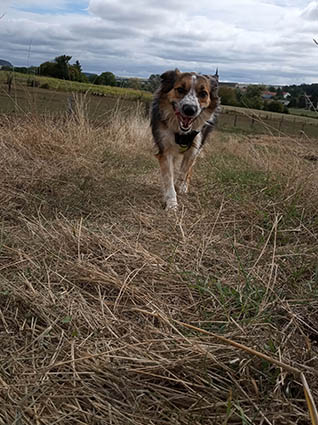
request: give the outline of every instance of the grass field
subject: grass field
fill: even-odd
[[[14,85],[9,95],[6,81],[7,73],[0,70],[0,114],[50,113],[59,115],[68,110],[70,101],[79,94],[85,94],[86,98],[88,116],[93,120],[102,122],[114,108],[121,109],[125,112],[136,109],[136,103],[141,103],[148,107],[151,99],[151,94],[143,91],[113,87],[91,85],[43,77],[36,77],[40,87],[27,87],[27,81],[33,76],[15,73]],[[274,136],[313,137],[318,138],[318,120],[311,117],[289,114],[282,114],[236,107],[223,106],[219,121],[219,128],[225,131],[246,135],[251,134],[266,134]]]
[[[221,128],[233,131],[241,131],[245,133],[256,134],[266,134],[276,136],[305,136],[318,138],[318,120],[306,115],[304,110],[304,115],[284,114],[276,113],[260,110],[253,110],[245,108],[227,106],[223,106],[223,110],[220,121]]]
[[[125,88],[96,85],[85,83],[81,83],[73,81],[68,81],[54,78],[30,75],[19,73],[13,73],[13,88],[18,90],[27,86],[28,80],[32,81],[36,81],[40,88],[45,88],[45,90],[51,90],[61,92],[66,92],[89,93],[98,95],[102,95],[110,97],[119,97],[132,100],[142,100],[146,101],[151,99],[151,93],[145,91]],[[6,85],[8,76],[8,72],[4,71],[0,71],[0,85]]]
[[[316,119],[318,118],[318,112],[313,110],[307,110],[300,108],[290,108],[290,112],[295,115],[299,115],[301,116],[308,117]]]
[[[251,110],[247,108],[238,107],[232,106],[223,106],[224,110],[228,113],[235,113],[245,115],[253,113],[257,117],[261,118],[265,120],[278,120],[276,121],[283,120],[293,122],[296,120],[297,122],[317,124],[316,120],[318,117],[318,113],[313,111],[309,111],[304,109],[297,109],[293,108],[289,109],[289,114],[285,114],[263,110]]]
[[[143,112],[137,109],[124,115],[115,110],[106,115],[103,123],[93,124],[87,117],[85,99],[80,97],[72,116],[52,117],[38,114],[2,115],[0,121],[0,210],[1,214],[0,257],[0,425],[50,425],[61,424],[118,425],[291,424],[306,425],[311,423],[299,371],[304,373],[314,399],[318,402],[318,178],[317,169],[318,149],[316,140],[265,135],[247,136],[217,131],[197,164],[190,193],[182,199],[178,212],[169,214],[162,209],[158,168],[152,150],[149,126]],[[262,357],[246,349],[253,349],[268,357]]]

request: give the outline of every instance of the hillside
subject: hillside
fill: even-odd
[[[190,193],[183,199],[178,212],[169,214],[162,209],[158,166],[153,156],[148,122],[138,109],[124,115],[115,109],[96,125],[87,119],[85,103],[79,101],[72,116],[60,118],[33,114],[0,117],[0,198],[1,228],[0,261],[0,335],[2,348],[0,352],[0,424],[49,425],[57,424],[138,425],[310,424],[309,413],[299,372],[303,372],[314,398],[318,401],[318,273],[317,269],[318,209],[317,140],[262,135],[244,136],[218,131],[197,164]],[[268,357],[262,358],[247,349],[253,349]]]
[[[13,66],[10,62],[2,59],[0,59],[0,70],[2,66],[7,66],[12,68]]]
[[[132,100],[150,100],[152,95],[148,92],[134,89],[108,86],[89,84],[91,83],[82,83],[75,81],[63,80],[55,78],[30,75],[31,74],[15,73],[13,75],[13,86],[17,89],[25,88],[29,83],[29,88],[33,83],[34,89],[38,87],[46,90],[49,92],[50,90],[71,93],[69,92],[84,93],[89,93],[98,96],[120,97]],[[3,71],[0,71],[0,83],[5,84],[7,77],[7,73]]]

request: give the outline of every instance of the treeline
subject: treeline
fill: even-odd
[[[33,76],[39,75],[43,76],[47,76],[66,80],[82,82],[88,82],[87,76],[83,73],[81,65],[79,61],[77,61],[70,65],[71,56],[62,55],[57,57],[52,61],[48,61],[43,63],[38,67],[34,66],[28,67],[15,67],[12,69],[11,67],[3,66],[2,70],[8,71],[12,71],[14,69],[15,72],[26,74]]]
[[[228,87],[224,86],[220,88],[220,95],[222,99],[222,104],[226,105],[246,107],[256,109],[268,110],[274,112],[288,113],[288,108],[303,108],[314,110],[318,110],[318,84],[314,83],[313,84],[287,85],[276,88],[272,86],[256,85],[247,86],[244,90],[237,88]],[[265,100],[262,95],[266,91],[276,93],[271,99]],[[288,107],[284,103],[284,93],[288,93]]]
[[[250,85],[243,89],[230,87],[226,86],[221,86],[219,90],[219,94],[222,100],[222,104],[225,105],[236,106],[254,109],[272,111],[270,112],[288,113],[288,108],[283,102],[283,91],[275,90],[276,94],[272,99],[264,100],[263,97],[263,93],[268,89],[263,85]],[[269,87],[269,89],[273,89]]]
[[[85,75],[82,70],[82,66],[78,60],[73,64],[70,64],[71,56],[62,55],[55,58],[54,61],[48,61],[41,64],[38,69],[38,73],[39,75],[52,77],[66,80],[82,82],[87,82],[87,79]]]
[[[288,107],[313,109],[317,110],[318,104],[318,84],[302,84],[300,85],[287,85],[279,88],[271,86],[257,85],[249,85],[243,89],[226,86],[220,86],[220,95],[222,99],[222,104],[226,105],[237,106],[255,109],[261,109],[275,112],[288,113]],[[82,67],[79,61],[71,62],[72,57],[67,55],[62,55],[57,57],[53,60],[44,62],[38,67],[15,67],[13,71],[28,74],[34,76],[41,75],[66,80],[109,86],[113,86],[143,90],[154,92],[160,84],[160,74],[152,74],[148,79],[116,77],[112,72],[103,72],[100,74],[83,73]],[[270,99],[265,100],[263,94],[266,90],[270,92],[275,92],[275,96]],[[290,94],[287,107],[283,95],[284,91]],[[12,71],[12,68],[3,66],[2,70]],[[30,83],[37,83],[34,79]]]
[[[317,110],[318,102],[318,86],[317,82],[312,84],[307,84],[284,86],[282,90],[289,92],[291,94],[289,107],[300,108],[306,108],[314,110]]]
[[[65,80],[74,81],[99,85],[113,86],[143,90],[154,92],[158,86],[160,81],[159,75],[151,75],[148,79],[130,78],[118,78],[111,72],[102,72],[100,75],[83,72],[81,64],[78,60],[72,64],[71,62],[72,56],[62,55],[57,57],[53,60],[44,62],[38,67],[14,67],[14,71],[34,76],[46,76]],[[8,71],[12,71],[11,67],[2,66],[2,70]]]

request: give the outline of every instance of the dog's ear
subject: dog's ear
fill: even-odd
[[[207,77],[210,83],[210,95],[211,99],[215,99],[218,98],[219,79],[218,69],[217,69],[215,74],[213,75],[205,75],[205,77]]]
[[[161,82],[161,91],[165,93],[168,93],[173,87],[177,77],[180,73],[181,72],[177,69],[173,70],[171,70],[167,71],[160,76]]]

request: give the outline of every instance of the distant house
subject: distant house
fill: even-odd
[[[8,67],[13,68],[13,65],[8,61],[0,59],[0,70],[4,67]]]
[[[290,102],[289,97],[291,96],[290,93],[286,92],[282,92],[278,95],[277,94],[277,92],[264,91],[262,94],[262,99],[266,101],[266,100],[270,100],[274,98],[275,98],[275,96],[279,96],[278,97],[276,100],[281,103],[285,106],[289,106],[288,105]]]
[[[264,91],[262,94],[262,99],[265,100],[269,100],[276,96],[276,92]]]

